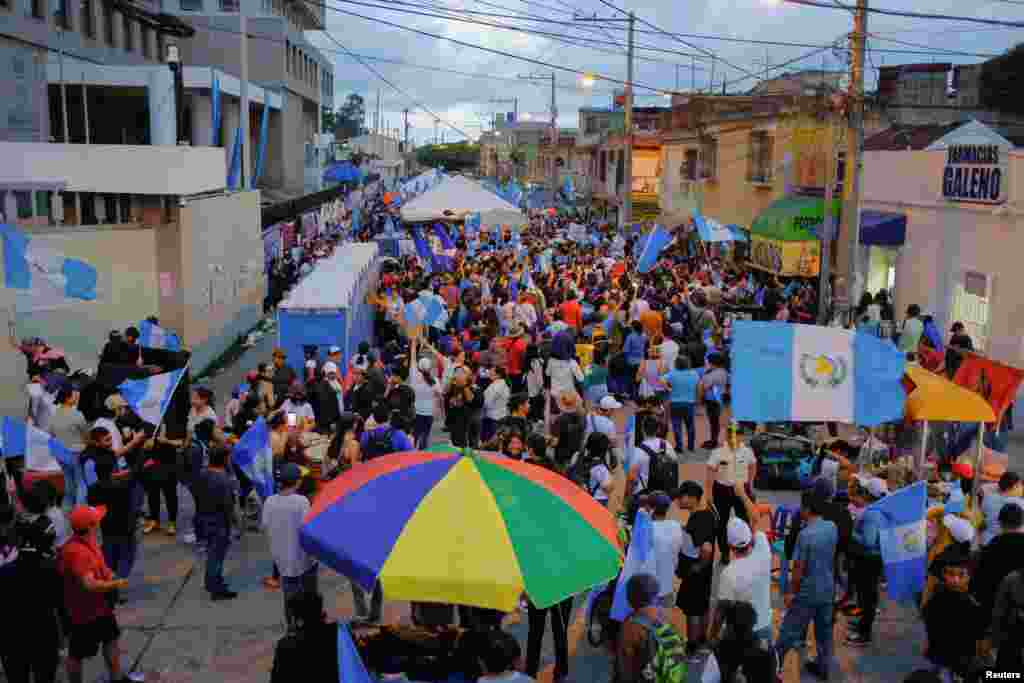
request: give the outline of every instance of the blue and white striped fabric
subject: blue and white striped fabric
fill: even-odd
[[[918,482],[894,492],[879,501],[868,506],[865,511],[874,509],[881,513],[880,546],[888,584],[886,591],[889,598],[898,602],[914,601],[923,591],[926,577],[927,545],[927,488],[925,482]]]
[[[263,417],[259,417],[256,421],[242,436],[232,450],[232,460],[249,478],[260,497],[264,500],[274,494],[273,458],[270,440],[270,433],[267,425]]]
[[[428,274],[433,272],[433,254],[426,240],[419,230],[413,227],[412,234],[418,257],[422,262],[424,268]]]
[[[698,214],[693,217],[696,228],[699,236],[702,241],[712,243],[723,243],[735,241],[747,241],[746,237],[739,226],[733,225],[724,225],[714,219]]]
[[[906,357],[890,342],[871,335],[842,329],[808,325],[768,322],[735,321],[732,334],[733,408],[734,418],[741,421],[770,422],[836,421],[866,426],[873,426],[902,418],[906,395],[901,382]]]
[[[626,594],[626,584],[631,577],[638,574],[646,573],[656,577],[656,559],[654,548],[653,527],[651,517],[645,510],[641,509],[637,513],[628,549],[621,573],[617,581],[610,613],[610,617],[617,621],[624,621],[633,611],[628,602]]]
[[[139,418],[154,425],[160,425],[174,393],[185,371],[184,367],[183,369],[155,375],[139,380],[127,380],[118,385],[118,391]]]
[[[4,417],[0,443],[0,449],[4,458],[24,456],[25,460],[24,469],[45,472],[60,472],[63,466],[72,468],[76,463],[75,454],[57,439],[46,432],[22,421],[9,417]]]
[[[4,286],[12,289],[29,290],[35,295],[57,300],[68,299],[96,300],[97,271],[93,266],[81,260],[69,258],[45,245],[42,241],[31,238],[10,224],[0,224],[0,239],[3,245],[3,260],[5,272]]]
[[[649,273],[657,264],[660,253],[672,242],[672,236],[664,226],[660,225],[656,225],[654,229],[647,237],[639,254],[637,269],[638,273]]]
[[[478,211],[477,213],[473,213],[466,216],[464,223],[466,235],[467,238],[478,235],[481,227],[481,215]]]
[[[160,349],[171,351],[178,351],[181,347],[180,340],[177,335],[166,329],[147,320],[139,322],[138,328],[140,332],[139,344],[145,348]]]
[[[442,329],[448,324],[448,312],[444,301],[436,294],[423,292],[414,300],[405,305],[405,315],[407,323],[414,326],[423,325],[435,327]]]

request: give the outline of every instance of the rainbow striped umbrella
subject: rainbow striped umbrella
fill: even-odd
[[[370,591],[378,579],[387,599],[471,605],[512,612],[524,591],[536,606],[543,608],[615,578],[622,561],[616,522],[612,515],[576,485],[551,470],[492,454],[407,452],[385,456],[353,468],[322,488],[300,531],[300,542],[307,552]]]

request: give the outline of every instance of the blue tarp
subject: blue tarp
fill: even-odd
[[[906,230],[907,220],[905,214],[885,212],[872,210],[861,210],[860,243],[864,245],[883,246],[900,246],[904,244],[906,237]]]

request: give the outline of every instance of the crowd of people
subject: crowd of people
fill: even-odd
[[[783,657],[802,646],[813,623],[816,658],[806,668],[821,681],[833,676],[832,637],[835,614],[846,614],[849,646],[871,647],[884,579],[877,502],[900,484],[885,472],[866,474],[865,463],[874,448],[831,439],[822,450],[821,474],[802,495],[797,515],[765,530],[757,500],[758,457],[750,445],[756,427],[729,421],[731,324],[736,318],[798,322],[825,320],[882,333],[895,316],[886,291],[865,296],[852,312],[843,310],[838,295],[821,311],[814,281],[781,279],[749,268],[739,248],[710,250],[683,227],[645,275],[635,268],[644,237],[591,220],[579,238],[574,219],[536,213],[522,226],[469,230],[463,225],[414,227],[426,238],[439,229],[457,246],[449,269],[410,255],[384,263],[371,305],[378,309],[373,341],[364,341],[347,361],[337,345],[292,358],[279,348],[226,397],[194,385],[184,439],[146,428],[118,393],[105,399],[103,416],[88,422],[77,408],[78,391],[66,383],[52,394],[45,378],[62,357],[39,339],[17,345],[29,361],[28,420],[79,455],[84,481],[59,485],[18,472],[0,503],[0,579],[6,604],[16,604],[26,585],[37,589],[19,631],[0,641],[0,658],[9,681],[53,681],[64,645],[68,680],[81,681],[82,661],[102,651],[113,681],[123,680],[116,609],[126,598],[143,535],[163,532],[198,547],[205,557],[204,587],[214,602],[237,598],[224,574],[224,557],[251,522],[266,530],[273,567],[263,585],[282,592],[288,634],[278,646],[272,681],[291,679],[305,662],[318,660],[312,680],[337,680],[336,643],[324,618],[317,563],[299,544],[299,532],[320,483],[387,454],[427,448],[440,441],[526,461],[567,476],[631,525],[639,509],[651,515],[657,570],[630,577],[626,587],[632,614],[614,633],[609,650],[615,683],[676,680],[672,671],[716,667],[720,681],[775,682]],[[995,652],[994,670],[1020,671],[1024,634],[1024,502],[1020,477],[1009,470],[979,507],[935,516],[929,570],[934,579],[920,601],[932,671],[915,673],[914,681],[951,681],[974,673],[986,648]],[[536,678],[548,617],[555,640],[555,681],[569,677],[568,634],[574,600],[543,609],[524,598],[529,627],[525,656],[491,610],[414,603],[412,621],[431,630],[458,622],[466,631],[460,667],[464,680],[517,681]],[[264,499],[232,458],[232,446],[262,417],[269,427],[276,491]],[[295,282],[344,243],[338,233],[307,244],[302,254],[285,254],[272,270],[267,306],[272,308]],[[924,364],[932,344],[927,318],[913,305],[901,326],[896,343]],[[412,674],[414,664],[372,646],[366,660],[386,681]],[[381,621],[384,596],[379,586],[370,593],[351,583],[357,616],[369,624]],[[130,328],[103,351],[118,363],[140,363],[137,329]],[[427,325],[408,318],[408,305],[426,296],[440,297],[447,317]],[[955,479],[969,496],[974,475],[960,462],[937,468],[938,488],[948,493]],[[368,204],[357,239],[373,239],[388,220],[388,208],[378,201]],[[680,463],[706,463],[706,481],[679,481]],[[778,581],[786,611],[777,630],[773,616],[772,585]],[[951,347],[970,348],[970,339],[958,323]],[[782,581],[773,576],[773,554],[787,564]],[[667,617],[673,607],[685,617],[681,634]],[[179,519],[179,506],[195,509],[192,519]]]

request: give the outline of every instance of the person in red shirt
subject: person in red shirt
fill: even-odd
[[[577,299],[578,295],[576,292],[572,292],[567,300],[560,305],[559,309],[562,314],[562,318],[565,323],[574,328],[578,332],[582,329],[583,325],[582,314],[582,309]]]
[[[511,393],[519,393],[525,390],[525,357],[527,346],[524,329],[521,322],[516,321],[511,324],[509,334],[509,342],[506,348],[506,367]]]
[[[70,622],[69,649],[66,666],[69,683],[83,683],[83,660],[96,656],[101,645],[112,683],[121,683],[134,680],[121,671],[119,642],[120,630],[114,614],[112,594],[129,586],[126,579],[115,579],[111,570],[107,565],[97,541],[97,529],[106,512],[105,508],[80,505],[71,510],[69,522],[74,534],[62,548],[58,566],[63,577],[65,605]]]

